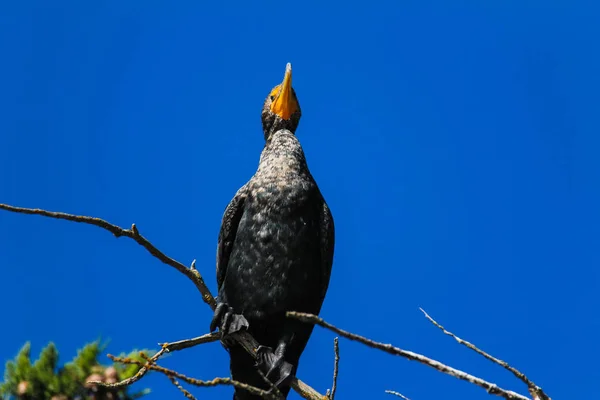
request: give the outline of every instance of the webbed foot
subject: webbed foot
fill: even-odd
[[[257,350],[257,361],[256,365],[275,386],[280,389],[289,385],[293,377],[292,371],[293,365],[284,360],[283,355],[277,354],[269,347],[260,345]]]
[[[227,343],[226,338],[227,336],[239,331],[245,330],[250,326],[247,320],[243,315],[234,313],[234,310],[225,303],[218,303],[215,309],[213,318],[212,318],[209,331],[214,332],[218,326],[222,338],[221,340]]]

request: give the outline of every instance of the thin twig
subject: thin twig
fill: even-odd
[[[196,400],[196,399],[191,393],[181,386],[181,385],[174,376],[167,376],[168,378],[174,386],[175,386],[182,392],[185,397],[191,400]]]
[[[195,259],[189,269],[181,263],[167,256],[140,234],[134,223],[130,229],[124,229],[99,218],[69,214],[61,212],[54,212],[38,209],[23,208],[0,203],[0,209],[18,213],[38,215],[92,225],[105,229],[117,237],[125,236],[133,239],[155,257],[182,273],[192,281],[200,292],[204,301],[214,310],[216,301],[205,284],[201,275],[197,269]],[[309,400],[322,400],[324,396],[294,376],[290,386],[303,398]],[[256,350],[260,344],[247,332],[243,331],[233,335],[235,340],[251,355],[256,359]],[[135,382],[145,375],[148,370],[149,365],[145,365],[133,377],[114,384],[95,382],[99,385],[113,388],[126,386]],[[155,356],[154,362],[166,351],[164,347]],[[176,349],[168,349],[173,352]]]
[[[0,209],[18,213],[39,215],[52,218],[65,220],[92,225],[102,228],[110,232],[117,238],[123,236],[128,237],[134,240],[148,251],[152,255],[164,263],[176,269],[190,279],[201,293],[203,299],[213,310],[216,306],[216,302],[206,285],[202,277],[195,268],[189,268],[177,261],[167,256],[159,250],[143,236],[139,232],[135,224],[132,224],[131,229],[124,229],[99,218],[94,217],[74,215],[61,212],[53,212],[40,209],[34,209],[18,207],[5,204],[0,204]]]
[[[228,385],[245,390],[255,395],[269,399],[278,400],[276,396],[272,393],[238,381],[236,381],[230,378],[217,378],[207,381],[191,378],[178,372],[153,364],[149,365],[150,369],[181,380],[194,386],[201,387],[212,387],[220,385]],[[112,361],[127,364],[134,364],[140,366],[144,365],[144,363],[134,359],[126,357],[127,358],[117,357],[109,355],[109,357]]]
[[[220,340],[221,334],[217,332],[212,333],[208,333],[201,336],[195,338],[182,340],[174,342],[166,343],[159,343],[160,346],[165,349],[166,352],[172,352],[181,350],[196,346],[201,344],[213,342]]]
[[[334,337],[334,363],[333,380],[331,392],[329,396],[329,400],[334,400],[335,395],[337,388],[337,383],[339,367],[339,362],[340,358],[339,353],[339,340],[337,336],[335,339]]]
[[[423,355],[402,349],[389,344],[380,343],[356,334],[345,331],[330,324],[317,316],[311,314],[295,312],[288,312],[287,316],[297,319],[306,323],[310,323],[315,324],[332,331],[348,339],[359,342],[365,345],[388,353],[406,358],[410,360],[416,361],[459,379],[467,381],[483,388],[490,394],[502,397],[509,400],[531,400],[526,397],[518,393],[501,388],[494,384],[457,369],[453,368],[433,359],[427,357]]]
[[[145,364],[140,363],[141,367],[136,374],[131,377],[115,383],[109,383],[98,381],[91,381],[88,383],[109,388],[121,388],[132,384],[136,382],[149,372],[151,365],[157,361],[167,350],[163,347],[158,352],[148,359]],[[115,357],[110,354],[107,354],[108,357]]]
[[[142,367],[134,376],[112,384],[98,381],[91,381],[90,383],[109,388],[121,388],[130,385],[143,377],[150,370],[149,366],[157,361],[164,353],[182,350],[188,348],[201,344],[216,341],[220,339],[220,335],[217,333],[210,333],[191,339],[181,340],[176,342],[160,344],[162,348],[152,357],[148,358],[146,363]],[[113,356],[109,354],[108,357]]]
[[[535,392],[541,400],[551,400],[549,396],[544,393],[542,389],[521,372],[504,361],[492,356],[471,343],[460,338],[451,332],[446,330],[444,327],[435,320],[425,311],[421,307],[420,310],[429,321],[437,327],[445,334],[454,338],[458,343],[467,347],[494,363],[499,365],[511,372],[521,381],[526,384],[533,397]]]
[[[258,368],[256,368],[256,371],[266,384],[270,386],[270,391],[275,394],[278,398],[283,398],[283,395],[277,386],[267,378],[267,376]]]
[[[405,400],[410,400],[410,399],[400,393],[396,391],[389,390],[385,390],[385,393],[387,393],[401,398]]]

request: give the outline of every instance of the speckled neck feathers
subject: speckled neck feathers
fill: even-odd
[[[298,139],[293,133],[286,129],[281,129],[274,133],[266,143],[261,155],[258,169],[255,176],[279,176],[281,177],[292,174],[299,175],[309,175],[308,168],[302,147]]]

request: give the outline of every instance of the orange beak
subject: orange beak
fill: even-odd
[[[289,120],[292,114],[297,111],[298,107],[297,103],[292,94],[292,71],[291,64],[287,62],[286,70],[283,82],[279,87],[280,89],[274,101],[272,102],[270,107],[272,112],[285,120]]]

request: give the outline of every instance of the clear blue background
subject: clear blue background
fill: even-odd
[[[132,222],[164,252],[188,265],[194,258],[214,293],[215,248],[222,212],[237,189],[254,173],[263,144],[259,113],[265,96],[282,79],[286,61],[294,64],[294,84],[304,112],[298,132],[311,169],[333,211],[338,233],[332,282],[322,315],[340,327],[431,356],[523,394],[527,391],[512,375],[453,342],[424,319],[417,307],[423,307],[448,328],[524,371],[556,399],[589,397],[590,384],[600,380],[598,246],[600,219],[598,114],[600,82],[598,7],[575,2],[450,2],[442,1],[362,2],[226,2],[5,2],[0,9],[0,202],[96,216],[128,228]],[[112,354],[206,333],[211,314],[188,279],[154,259],[135,243],[90,226],[0,211],[0,301],[3,306],[1,360],[12,358],[26,339],[32,341],[35,355],[49,340],[55,341],[67,362],[81,345],[100,336],[109,339]],[[397,390],[415,400],[445,398],[480,399],[488,396],[480,389],[417,364],[342,340],[338,398],[390,398],[383,389]],[[163,364],[203,380],[228,375],[228,359],[221,345],[214,343],[168,357]],[[299,376],[322,393],[331,385],[333,333],[317,329],[302,360]],[[164,376],[152,375],[137,385],[154,389],[149,399],[183,398]],[[231,398],[231,388],[195,389],[198,398]]]

